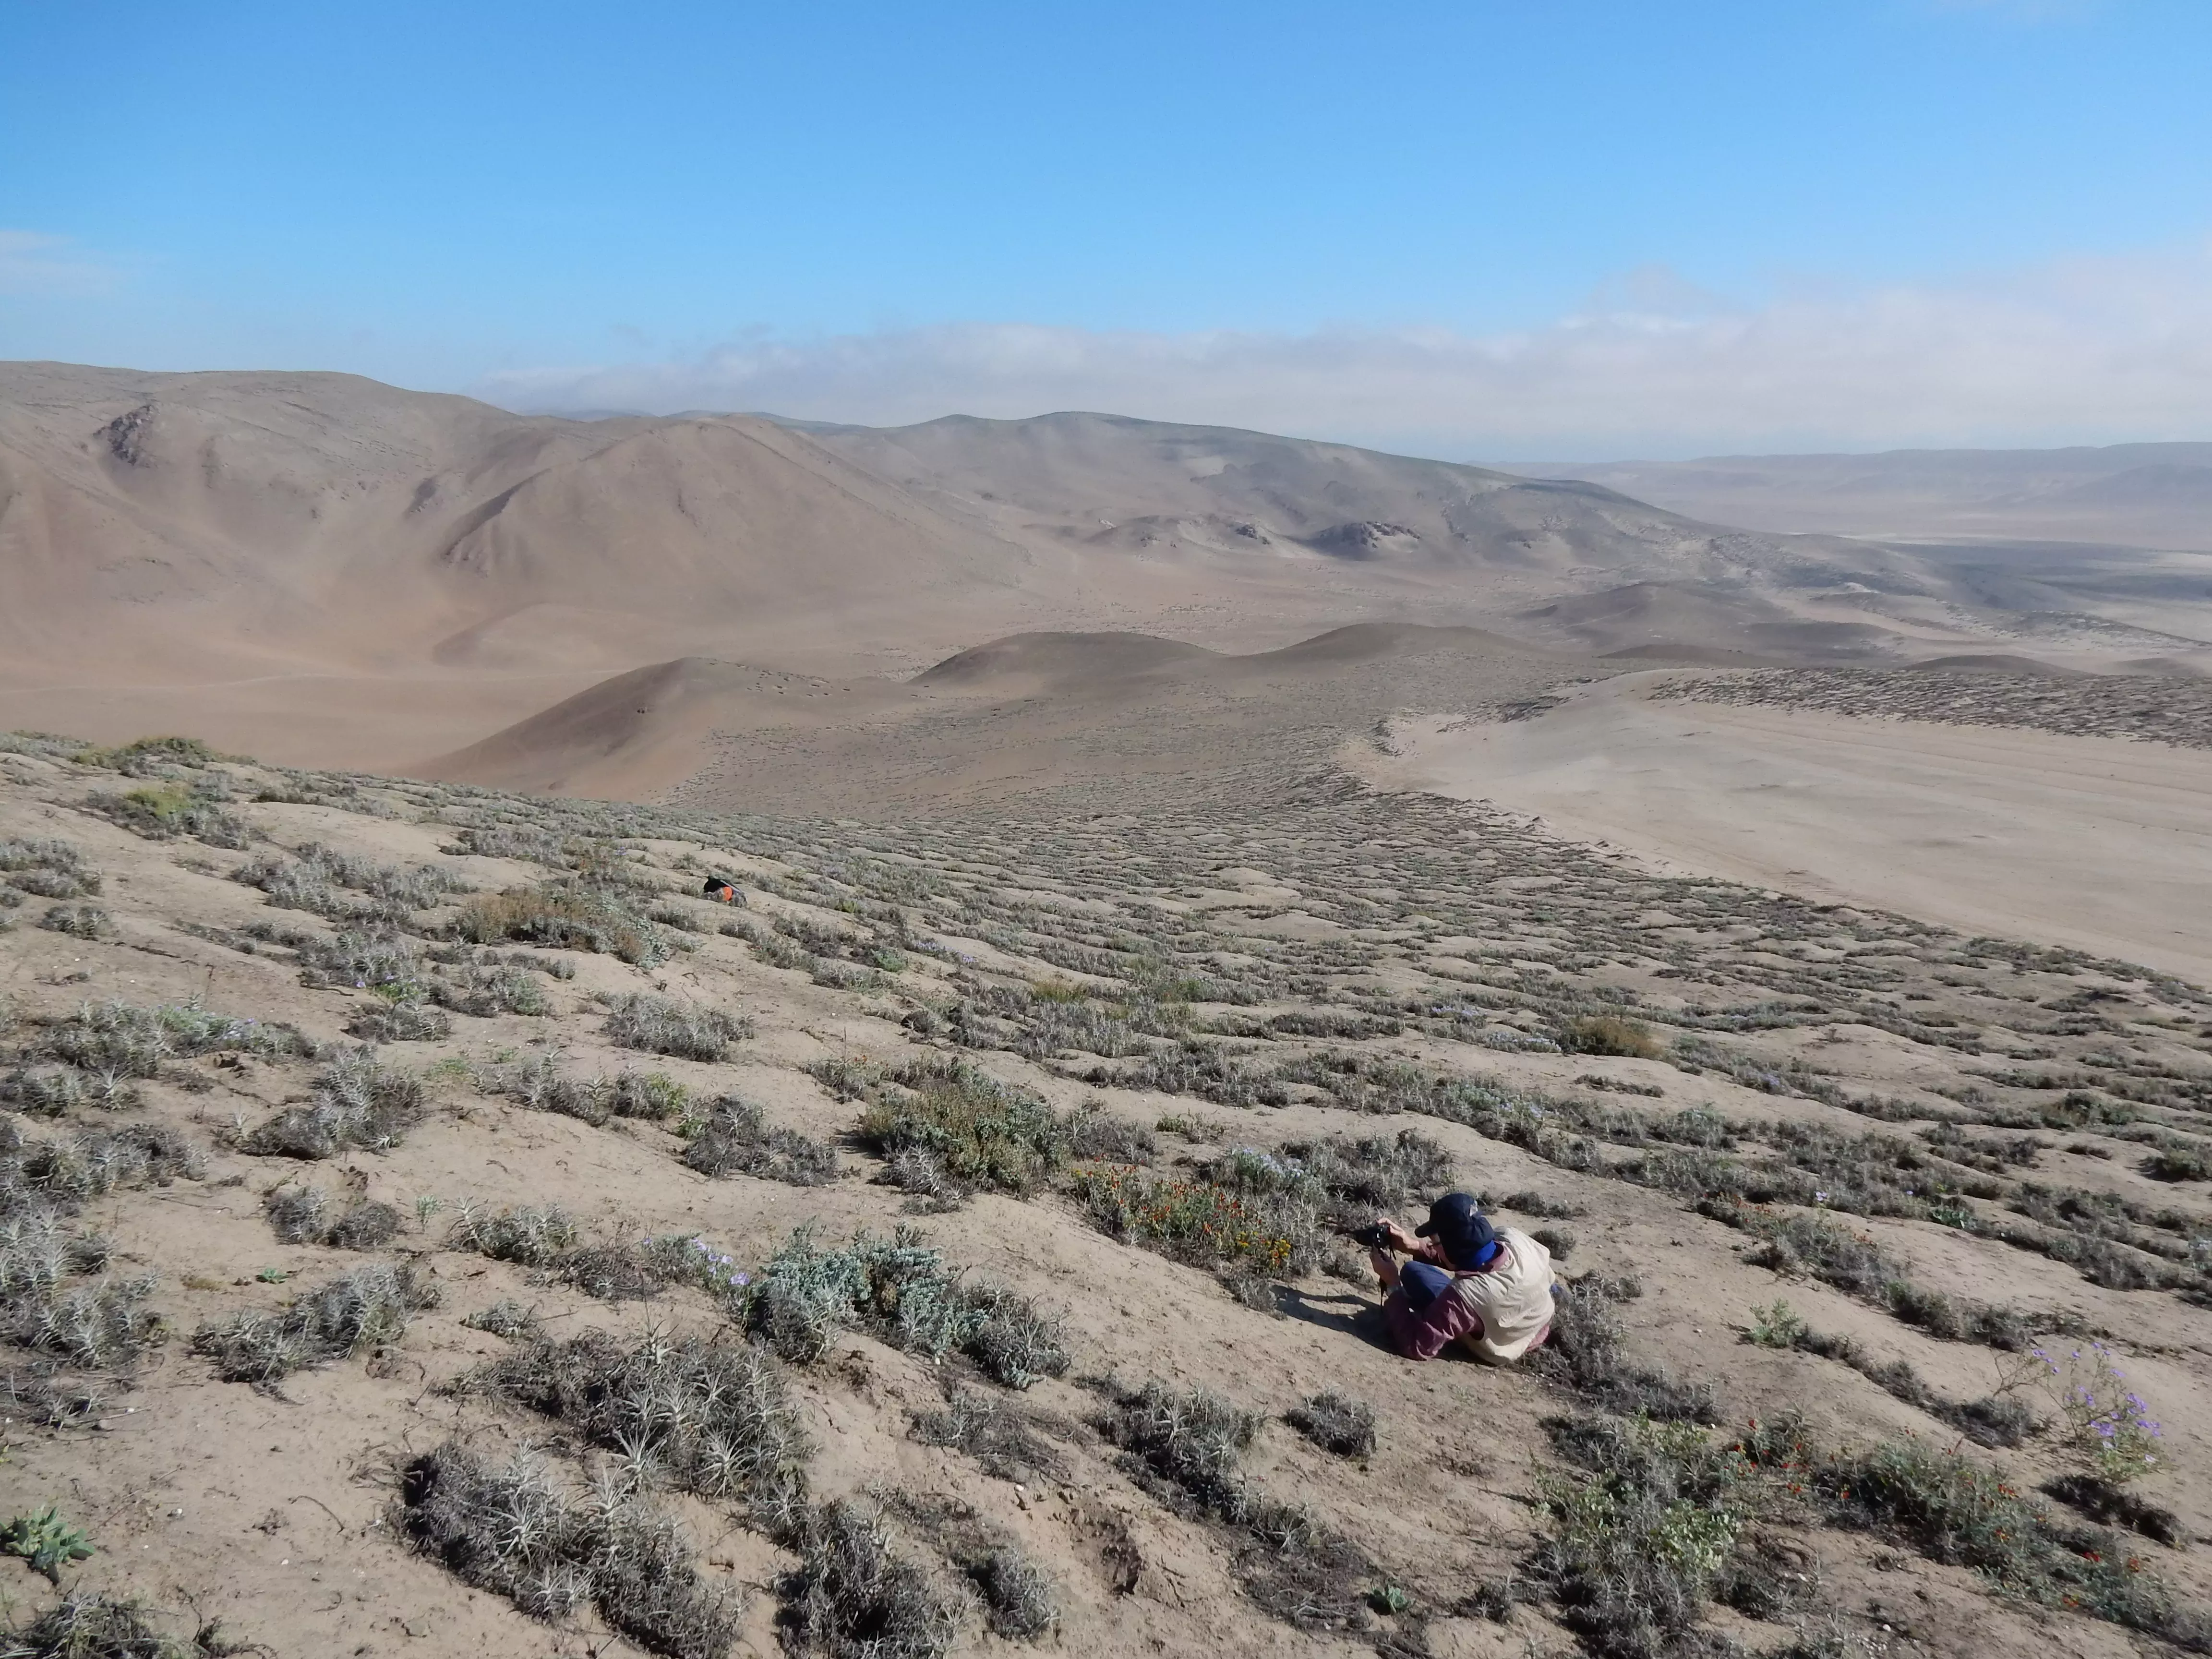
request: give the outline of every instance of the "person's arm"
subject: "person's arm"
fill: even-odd
[[[1425,1308],[1415,1311],[1409,1304],[1402,1290],[1394,1290],[1384,1303],[1384,1313],[1398,1351],[1405,1357],[1421,1362],[1434,1358],[1454,1340],[1482,1329],[1480,1316],[1460,1297],[1448,1291],[1432,1299]]]

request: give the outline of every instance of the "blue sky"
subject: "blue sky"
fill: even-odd
[[[1680,453],[1706,448],[2212,436],[2212,6],[2197,0],[1840,0],[1398,3],[847,4],[115,3],[0,7],[0,356],[191,368],[331,368],[538,407],[761,407],[872,422],[1086,404],[1489,455]]]

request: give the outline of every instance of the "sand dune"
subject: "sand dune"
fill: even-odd
[[[1826,713],[1646,701],[1660,674],[1642,674],[1588,688],[1540,718],[1505,725],[1417,722],[1396,733],[1402,757],[1372,763],[1378,780],[1528,811],[1569,836],[1607,842],[1674,866],[1832,901],[1893,908],[1976,933],[2031,930],[2039,939],[2145,963],[2199,981],[2212,978],[2212,756],[2141,743],[1982,726],[1904,724]]]
[[[1263,762],[1280,777],[1326,767],[1338,741],[1408,706],[1470,712],[1536,696],[1562,677],[1608,672],[1477,629],[1352,623],[1269,651],[1233,654],[1139,633],[1038,632],[1006,636],[955,654],[907,681],[807,679],[732,662],[687,658],[611,678],[469,746],[410,768],[416,775],[534,793],[688,800],[732,807],[769,798],[793,810],[854,811],[963,810],[1019,796],[1249,789],[1235,781]]]

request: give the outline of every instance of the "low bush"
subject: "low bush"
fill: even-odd
[[[192,1337],[192,1351],[211,1361],[219,1377],[269,1387],[299,1369],[325,1364],[349,1356],[362,1346],[391,1343],[403,1334],[414,1312],[436,1304],[440,1296],[436,1285],[417,1277],[411,1267],[378,1264],[357,1268],[276,1312],[244,1311],[202,1326]]]
[[[717,1178],[739,1173],[801,1186],[816,1186],[834,1179],[838,1170],[835,1150],[794,1130],[769,1125],[762,1107],[736,1097],[724,1097],[713,1103],[684,1152],[683,1163],[697,1172]]]
[[[580,1243],[580,1232],[568,1213],[559,1206],[514,1207],[488,1213],[465,1201],[447,1236],[446,1247],[535,1268],[552,1267],[564,1259]]]
[[[808,1513],[796,1544],[800,1563],[779,1585],[787,1650],[834,1659],[936,1659],[949,1650],[960,1630],[959,1604],[938,1589],[923,1566],[898,1548],[896,1535],[881,1508],[860,1499],[842,1498]]]
[[[1376,1443],[1375,1413],[1371,1405],[1331,1389],[1308,1397],[1285,1414],[1285,1420],[1320,1448],[1341,1457],[1364,1457],[1371,1454]]]
[[[428,994],[441,1008],[475,1018],[489,1018],[510,1014],[536,1018],[550,1014],[554,1010],[539,978],[531,972],[510,965],[470,968],[459,979],[441,977],[431,985]]]
[[[336,1211],[327,1194],[317,1188],[283,1187],[271,1191],[264,1200],[264,1209],[279,1241],[292,1244],[317,1244],[356,1250],[374,1249],[386,1244],[402,1231],[403,1218],[392,1206],[374,1202],[356,1202]]]
[[[604,1481],[586,1495],[567,1490],[545,1462],[524,1454],[495,1466],[453,1441],[406,1465],[391,1522],[398,1535],[470,1585],[506,1597],[527,1614],[556,1622],[587,1606],[645,1650],[676,1659],[723,1659],[735,1642],[744,1609],[742,1599],[702,1579],[695,1547],[673,1514],[623,1486]]]
[[[1560,1048],[1569,1053],[1654,1059],[1664,1054],[1664,1045],[1643,1021],[1614,1014],[1585,1015],[1566,1022],[1556,1036]]]
[[[1057,1626],[1058,1616],[1050,1578],[1018,1547],[1009,1545],[993,1548],[962,1565],[984,1601],[988,1624],[995,1634],[1012,1638],[1034,1640],[1049,1633]]]
[[[1070,1153],[1068,1122],[1041,1098],[963,1062],[932,1057],[893,1071],[861,1119],[859,1132],[864,1144],[890,1160],[908,1152],[920,1152],[955,1182],[1018,1194],[1030,1193],[1066,1164]]]
[[[1150,1164],[1158,1152],[1153,1131],[1115,1115],[1094,1101],[1076,1112],[1068,1125],[1069,1155],[1077,1160],[1127,1164]]]
[[[463,1318],[461,1324],[506,1340],[537,1339],[542,1331],[536,1309],[510,1297],[502,1297],[490,1305]]]
[[[314,842],[303,843],[292,856],[268,853],[245,862],[233,872],[233,879],[261,890],[273,907],[304,911],[334,920],[372,920],[389,925],[407,923],[415,913],[441,904],[454,894],[469,890],[467,884],[451,872],[433,866],[396,866],[343,854]],[[362,895],[359,899],[347,897],[342,889]]]
[[[787,1539],[805,1495],[805,1464],[812,1453],[776,1359],[756,1344],[655,1331],[631,1347],[601,1331],[590,1331],[565,1343],[537,1339],[497,1361],[474,1382],[562,1423],[602,1449],[622,1454],[633,1480],[665,1486],[712,1498],[739,1498],[770,1535]]]
[[[284,1108],[244,1136],[240,1149],[256,1156],[280,1156],[311,1160],[327,1158],[349,1147],[380,1152],[398,1145],[425,1114],[426,1091],[421,1076],[383,1063],[374,1049],[365,1046],[341,1054],[316,1079],[309,1102]]]
[[[717,1062],[725,1060],[736,1042],[753,1034],[751,1022],[697,1005],[686,1006],[647,994],[633,993],[611,1000],[605,1028],[606,1038],[618,1047],[699,1061]]]
[[[85,1004],[68,1017],[42,1023],[26,1048],[26,1059],[60,1061],[88,1074],[112,1098],[128,1080],[156,1077],[165,1061],[220,1054],[240,1054],[270,1060],[316,1054],[316,1045],[291,1027],[214,1013],[193,1003],[149,1006],[113,1001]]]
[[[74,844],[60,840],[0,838],[0,885],[36,897],[60,900],[96,896],[103,887],[100,877],[86,865],[82,853]]]
[[[5,1659],[228,1659],[262,1650],[233,1642],[226,1637],[218,1620],[201,1623],[189,1638],[165,1636],[144,1603],[99,1592],[70,1596],[26,1624],[0,1634]]]
[[[1004,1286],[964,1283],[944,1268],[941,1255],[913,1230],[902,1227],[887,1242],[861,1231],[842,1249],[820,1246],[806,1227],[795,1232],[750,1285],[744,1300],[745,1322],[784,1358],[802,1365],[817,1358],[838,1328],[860,1328],[897,1347],[940,1362],[954,1352],[966,1354],[991,1378],[1012,1388],[1026,1388],[1041,1376],[1062,1375],[1070,1363],[1061,1322]]]
[[[453,1036],[453,1021],[443,1009],[419,1001],[404,1001],[392,1004],[373,1003],[356,1012],[344,1028],[348,1036],[369,1045],[401,1042],[441,1042]]]
[[[224,848],[242,849],[250,844],[253,833],[250,825],[222,808],[228,791],[204,782],[153,784],[120,794],[94,791],[83,802],[84,808],[143,838],[166,841],[187,836]]]
[[[611,955],[636,966],[651,966],[666,959],[675,949],[665,931],[632,905],[629,889],[601,884],[553,883],[473,898],[463,906],[453,926],[457,937],[478,945],[509,940]]]
[[[96,940],[112,937],[115,931],[112,919],[106,911],[96,906],[86,904],[50,906],[42,915],[38,926],[44,929],[90,940]]]

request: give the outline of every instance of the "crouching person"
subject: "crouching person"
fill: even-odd
[[[1455,1340],[1476,1358],[1492,1364],[1511,1364],[1546,1340],[1553,1320],[1554,1276],[1548,1249],[1516,1228],[1494,1229],[1469,1194],[1453,1192],[1432,1205],[1428,1221],[1409,1237],[1394,1222],[1382,1218],[1362,1239],[1381,1234],[1383,1241],[1370,1249],[1370,1261],[1387,1293],[1383,1309],[1397,1349],[1408,1358],[1428,1361]],[[1401,1266],[1395,1258],[1400,1253],[1410,1258]]]

